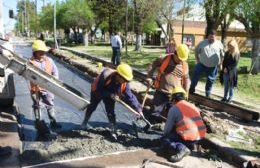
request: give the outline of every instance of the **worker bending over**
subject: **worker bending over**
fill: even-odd
[[[184,157],[191,153],[190,149],[194,148],[194,144],[198,143],[201,139],[205,137],[206,132],[206,128],[200,115],[199,109],[192,104],[185,100],[186,93],[183,88],[179,87],[175,87],[172,92],[173,103],[168,113],[167,119],[164,130],[164,136],[161,138],[162,142],[162,147],[167,154],[169,158],[168,158],[171,162],[175,162],[179,161]]]
[[[155,70],[158,69],[157,75],[155,80],[154,82],[154,86],[156,90],[154,94],[154,97],[152,102],[154,107],[153,108],[153,115],[156,116],[160,116],[162,111],[165,107],[165,105],[171,101],[171,92],[174,87],[183,87],[187,92],[189,89],[190,82],[189,75],[189,70],[188,65],[186,61],[188,58],[189,51],[188,47],[184,44],[182,44],[178,46],[175,52],[167,55],[163,58],[159,58],[152,63],[153,64],[149,66],[148,71],[148,78],[147,80],[150,84]]]
[[[107,114],[108,119],[110,123],[111,132],[113,137],[116,137],[116,118],[114,110],[115,106],[115,99],[117,95],[132,106],[138,111],[140,115],[136,117],[140,117],[143,115],[141,106],[136,97],[131,91],[128,82],[133,79],[132,68],[127,64],[120,64],[115,71],[109,68],[105,68],[101,73],[94,81],[91,86],[91,98],[90,103],[87,108],[84,120],[82,124],[82,129],[87,129],[88,125],[87,124],[93,112],[97,107],[101,100],[103,100]]]
[[[47,110],[50,121],[51,128],[61,128],[61,125],[57,123],[55,118],[54,101],[54,95],[48,91],[31,82],[30,84],[31,88],[31,97],[33,101],[33,110],[35,115],[36,121],[36,128],[39,123],[41,119],[41,107],[44,106]],[[58,70],[54,62],[51,58],[47,57],[46,53],[48,49],[43,41],[39,40],[35,40],[32,45],[33,52],[33,56],[32,57],[29,61],[31,64],[39,68],[44,71],[50,75],[52,75],[56,78],[58,79]]]

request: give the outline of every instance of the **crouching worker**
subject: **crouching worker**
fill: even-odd
[[[40,125],[41,119],[41,107],[44,106],[47,110],[50,121],[50,124],[51,128],[58,129],[56,128],[61,128],[61,125],[57,123],[55,118],[54,101],[54,95],[48,91],[31,82],[30,84],[31,86],[31,97],[33,101],[33,111],[35,116],[36,122],[36,129]],[[32,57],[29,61],[31,64],[39,68],[44,71],[50,75],[52,75],[56,78],[58,78],[58,70],[54,62],[51,58],[47,57],[45,53],[49,50],[48,49],[43,41],[39,40],[35,40],[32,45],[33,52],[33,56]]]
[[[115,97],[117,96],[121,98],[136,109],[140,115],[136,117],[140,117],[143,115],[141,106],[136,97],[131,91],[128,82],[133,79],[132,68],[127,64],[121,64],[117,67],[116,71],[112,69],[106,68],[102,71],[100,75],[95,79],[91,86],[91,98],[90,103],[87,108],[84,120],[81,126],[83,130],[84,129],[88,129],[88,122],[93,112],[97,107],[101,100],[104,102],[107,115],[110,125],[111,133],[114,138],[116,138],[116,118],[114,110],[115,106]]]
[[[183,88],[179,87],[174,87],[172,94],[173,104],[168,113],[166,124],[164,130],[164,136],[161,138],[162,142],[162,147],[164,151],[168,154],[168,159],[172,162],[176,162],[180,161],[184,157],[190,154],[195,144],[200,140],[205,137],[206,131],[206,127],[204,124],[199,111],[194,105],[185,100],[186,93]]]

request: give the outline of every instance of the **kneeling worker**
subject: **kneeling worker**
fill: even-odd
[[[107,114],[108,119],[110,123],[111,132],[113,137],[116,138],[116,130],[115,126],[116,122],[116,118],[114,110],[115,106],[115,98],[118,96],[124,100],[129,104],[133,106],[140,115],[136,117],[141,117],[143,114],[141,105],[138,101],[136,97],[131,91],[128,82],[133,79],[132,68],[127,64],[120,64],[115,71],[115,70],[109,68],[105,68],[101,73],[94,81],[91,86],[91,98],[90,103],[87,108],[84,120],[82,124],[82,129],[87,129],[88,125],[87,124],[93,112],[97,107],[101,100],[103,100]]]
[[[33,101],[33,110],[35,115],[36,121],[36,129],[41,119],[41,106],[45,106],[47,110],[50,121],[50,124],[52,128],[61,128],[61,125],[57,123],[55,118],[54,99],[54,95],[48,91],[31,82],[30,84],[31,86],[31,97]],[[48,49],[43,41],[39,40],[35,40],[32,45],[33,52],[33,56],[32,57],[29,61],[31,64],[41,69],[50,75],[55,76],[53,77],[58,78],[58,70],[54,62],[51,58],[47,57],[45,53],[49,50]]]
[[[172,96],[173,104],[168,113],[166,124],[164,130],[164,135],[161,140],[162,140],[162,148],[166,150],[169,155],[169,160],[172,162],[178,162],[184,157],[190,154],[190,149],[192,149],[194,144],[198,143],[201,139],[205,137],[206,132],[206,128],[200,115],[199,109],[192,104],[185,100],[186,93],[182,87],[175,87],[172,92]]]

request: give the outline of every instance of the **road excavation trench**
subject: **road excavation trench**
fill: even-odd
[[[84,157],[88,156],[99,155],[120,151],[143,148],[159,147],[159,142],[158,138],[161,136],[161,132],[153,132],[148,134],[144,133],[139,133],[139,140],[134,136],[134,132],[132,126],[132,122],[135,118],[126,108],[119,104],[117,104],[115,109],[117,117],[118,135],[118,141],[114,141],[109,134],[108,123],[103,104],[101,103],[93,114],[90,120],[90,124],[94,128],[88,131],[79,130],[79,127],[84,117],[84,112],[79,111],[58,97],[55,98],[56,115],[58,122],[62,124],[62,129],[58,131],[56,140],[50,141],[44,141],[37,136],[37,133],[34,127],[34,117],[31,106],[32,104],[28,87],[30,83],[19,76],[15,75],[16,85],[16,91],[17,95],[15,100],[19,108],[20,113],[19,117],[19,121],[21,125],[21,137],[23,141],[23,152],[21,156],[22,165],[32,165],[46,162]],[[69,85],[75,88],[83,94],[87,100],[89,100],[90,86],[90,78],[80,74],[61,63],[55,61],[60,73],[60,79]],[[28,59],[31,55],[31,47],[17,46],[16,50],[19,54]],[[42,119],[49,122],[47,114],[45,110],[42,111]],[[215,157],[214,153],[209,152],[204,157],[208,158]],[[225,125],[221,126],[215,123],[214,128],[225,128]],[[215,131],[223,131],[220,129],[215,129]],[[139,124],[144,127],[144,122]],[[231,116],[227,116],[225,122]],[[207,119],[211,117],[206,114]],[[209,122],[213,122],[212,118]],[[213,161],[213,166],[215,162]]]

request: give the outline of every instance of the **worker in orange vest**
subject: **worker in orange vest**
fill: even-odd
[[[153,64],[148,67],[148,77],[147,79],[148,83],[152,83],[153,72],[154,73],[157,68],[158,70],[156,78],[153,83],[154,83],[154,87],[156,90],[155,94],[154,92],[153,105],[154,105],[153,110],[152,117],[153,115],[155,120],[159,120],[158,116],[160,116],[167,103],[171,101],[171,90],[175,87],[183,87],[187,92],[189,89],[190,82],[189,75],[189,69],[188,65],[186,61],[188,59],[189,51],[189,50],[185,44],[180,44],[182,45],[177,46],[176,50],[174,53],[170,53],[163,58],[159,58],[153,62]]]
[[[164,130],[164,135],[161,139],[162,143],[162,147],[168,155],[171,162],[175,162],[179,161],[184,157],[190,154],[192,152],[190,151],[194,146],[194,144],[198,143],[201,139],[205,137],[206,131],[206,127],[200,115],[200,110],[192,104],[185,100],[186,94],[185,90],[181,87],[175,87],[172,92],[173,103],[168,113],[167,119]]]
[[[101,100],[103,100],[107,114],[108,119],[110,123],[111,134],[116,140],[116,118],[114,110],[115,106],[115,97],[118,96],[124,100],[129,104],[134,107],[139,114],[140,115],[136,117],[140,117],[143,115],[142,108],[135,95],[131,92],[130,85],[127,83],[133,79],[132,68],[127,64],[121,63],[116,69],[116,71],[112,69],[108,68],[104,68],[100,75],[95,79],[91,86],[91,98],[90,103],[87,108],[84,120],[82,124],[82,129],[88,129],[89,127],[88,122],[93,112],[94,112]]]
[[[31,93],[31,97],[33,101],[33,110],[35,115],[36,123],[36,128],[39,123],[41,119],[41,107],[44,106],[47,110],[50,121],[50,124],[51,128],[58,129],[56,128],[61,128],[61,125],[57,123],[55,118],[54,101],[54,95],[48,91],[38,85],[35,84],[31,82],[30,84],[31,88],[30,89]],[[29,62],[36,67],[37,67],[44,71],[50,75],[52,75],[56,78],[58,78],[58,70],[54,62],[51,58],[47,57],[45,53],[49,50],[48,49],[43,41],[39,40],[35,40],[32,45],[33,53],[33,55]]]

